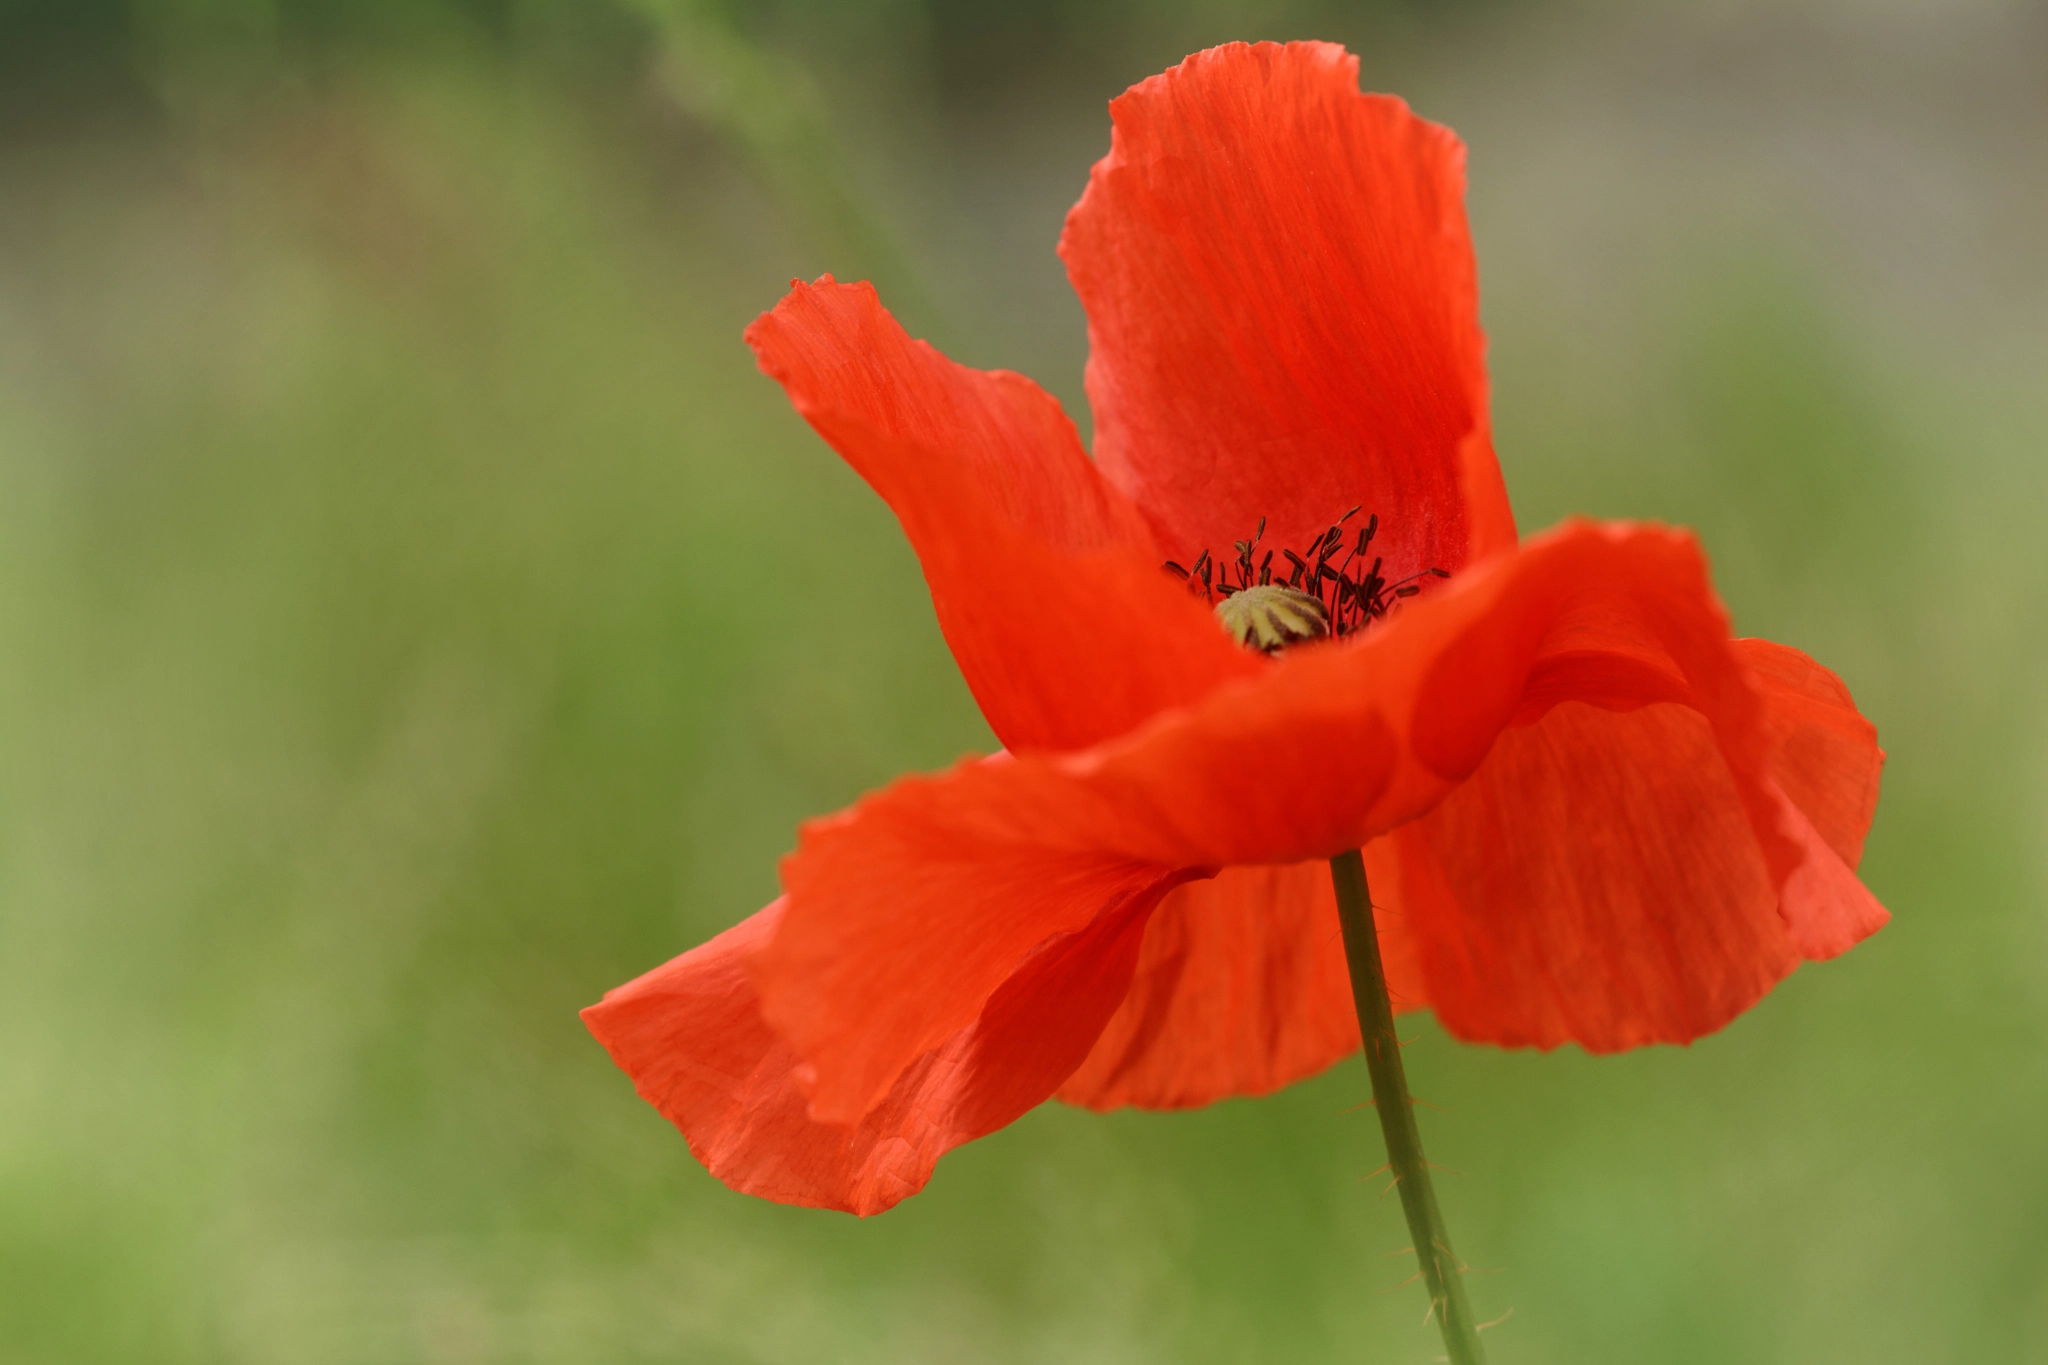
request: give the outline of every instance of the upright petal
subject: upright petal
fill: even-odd
[[[866,284],[840,285],[826,277],[813,286],[799,283],[746,333],[763,369],[785,387],[797,409],[894,509],[920,558],[941,627],[991,727],[1015,750],[1081,748],[1132,729],[1162,709],[1192,702],[1226,679],[1250,675],[1261,663],[1225,637],[1206,610],[1160,569],[1164,557],[1128,500],[1099,476],[1056,401],[1019,374],[968,370],[906,335]]]
[[[1128,988],[1149,903],[1124,901],[1079,928],[1048,939],[998,988],[971,1021],[907,1065],[880,1101],[855,1122],[838,1126],[811,1119],[796,1056],[766,1025],[746,963],[774,935],[785,905],[781,901],[718,937],[615,991],[582,1013],[589,1028],[633,1079],[639,1093],[683,1132],[693,1153],[715,1177],[741,1192],[788,1203],[873,1215],[922,1188],[943,1152],[1006,1125],[1045,1099],[1080,1060]]]
[[[1068,220],[1060,250],[1089,318],[1088,384],[1100,467],[1146,511],[1165,551],[1184,562],[1205,547],[1223,552],[1267,516],[1267,544],[1299,546],[1355,504],[1382,516],[1380,549],[1397,576],[1434,566],[1450,570],[1514,542],[1514,525],[1490,443],[1475,271],[1463,210],[1464,148],[1448,130],[1415,117],[1401,100],[1359,93],[1356,59],[1330,43],[1231,44],[1198,54],[1113,101],[1113,144]]]

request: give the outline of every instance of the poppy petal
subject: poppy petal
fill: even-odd
[[[1080,810],[1004,804],[987,798],[989,773],[1015,765],[1002,757],[965,764],[937,778],[906,778],[864,798],[845,814],[804,825],[797,850],[782,865],[787,905],[777,933],[751,960],[768,1024],[803,1058],[812,1116],[823,1123],[853,1123],[871,1111],[910,1064],[971,1023],[1028,958],[1056,936],[1078,932],[1103,914],[1150,912],[1161,896],[1191,873],[1127,858],[1092,845]]]
[[[1781,794],[1781,828],[1801,848],[1802,860],[1780,887],[1779,909],[1800,955],[1810,960],[1824,960],[1841,954],[1888,923],[1889,914],[1801,809]],[[1770,784],[1773,791],[1781,792],[1774,777]]]
[[[1873,726],[1857,710],[1846,686],[1831,672],[1796,649],[1767,641],[1746,639],[1734,642],[1764,703],[1765,726],[1772,739],[1770,782],[1783,799],[1781,825],[1803,850],[1803,861],[1781,892],[1781,910],[1803,956],[1814,961],[1836,956],[1884,925],[1890,916],[1854,874],[1875,811],[1884,756]]]
[[[1881,923],[1882,912],[1777,782],[1763,699],[1730,638],[1696,541],[1663,528],[1575,523],[1522,543],[1353,641],[1298,649],[1248,683],[1232,683],[1118,741],[1079,754],[1009,756],[898,784],[808,831],[783,871],[793,908],[758,970],[768,1019],[816,1069],[818,1117],[849,1120],[866,1111],[902,1068],[964,1022],[1040,937],[1079,924],[1103,905],[1157,886],[1169,870],[1303,862],[1361,845],[1445,806],[1438,852],[1404,830],[1396,878],[1375,884],[1404,917],[1423,963],[1421,995],[1453,1017],[1461,1000],[1524,987],[1459,907],[1501,877],[1503,903],[1537,903],[1586,941],[1557,947],[1587,969],[1606,963],[1617,977],[1586,976],[1584,991],[1618,998],[1576,1014],[1511,1000],[1455,1025],[1522,1041],[1570,1036],[1598,1048],[1701,1030],[1765,989],[1801,957],[1834,952]],[[1727,955],[1659,1014],[1620,998],[1652,979],[1625,960],[1638,949],[1645,916],[1680,942],[1711,938]],[[1508,777],[1528,785],[1530,841],[1470,834],[1520,798]],[[1543,861],[1568,834],[1576,859],[1613,844],[1624,853],[1602,869]],[[1446,883],[1430,869],[1453,856],[1482,882]],[[1639,792],[1609,770],[1636,764]]]
[[[1684,1042],[1716,1030],[1756,1001],[1802,958],[1778,909],[1779,895],[1711,723],[1699,711],[1665,701],[1625,711],[1565,701],[1531,724],[1504,729],[1477,770],[1428,815],[1400,831],[1402,901],[1417,925],[1427,992],[1444,1027],[1467,1040],[1548,1047],[1570,1040],[1599,1053],[1659,1042]]]
[[[1300,547],[1355,504],[1384,519],[1377,546],[1397,577],[1436,566],[1449,571],[1515,542],[1514,524],[1490,442],[1475,270],[1463,209],[1464,148],[1449,130],[1415,117],[1400,99],[1359,93],[1356,58],[1329,43],[1231,44],[1200,53],[1112,101],[1113,143],[1067,222],[1059,249],[1089,318],[1088,385],[1100,468],[1146,512],[1166,553],[1176,559],[1226,547],[1267,517],[1267,544]]]
[[[1463,593],[1438,595],[1446,610],[1430,613],[1453,638],[1442,640],[1421,683],[1410,727],[1412,749],[1423,768],[1455,783],[1471,776],[1506,725],[1531,725],[1563,701],[1575,700],[1615,711],[1673,702],[1695,709],[1712,727],[1774,881],[1783,881],[1805,860],[1805,850],[1794,833],[1782,828],[1784,801],[1768,784],[1772,746],[1761,697],[1729,636],[1726,613],[1713,592],[1704,557],[1691,534],[1651,526],[1571,520],[1467,577]]]
[[[807,1063],[815,1118],[848,1123],[868,1111],[907,1065],[967,1022],[1035,944],[1125,900],[1155,904],[1174,884],[1231,862],[1271,860],[1227,856],[1232,848],[1338,847],[1359,807],[1370,805],[1399,755],[1394,736],[1374,709],[1333,694],[1281,714],[1223,704],[1196,708],[1206,724],[1170,723],[1158,741],[1064,756],[1007,756],[965,763],[942,775],[900,780],[838,816],[804,826],[797,851],[782,865],[789,906],[780,931],[753,963],[767,1019]]]
[[[1743,639],[1733,642],[1764,700],[1766,725],[1773,739],[1772,774],[1786,795],[1845,864],[1852,869],[1860,862],[1864,839],[1875,814],[1884,752],[1877,744],[1875,727],[1858,712],[1847,688],[1836,675],[1797,649],[1765,640]]]
[[[1056,400],[1020,375],[961,367],[905,333],[866,284],[837,284],[828,275],[812,286],[799,282],[746,332],[763,370],[784,386],[798,411],[892,507],[920,558],[940,625],[987,720],[1006,746],[1016,750],[1080,748],[1126,732],[1162,709],[1194,701],[1225,679],[1251,675],[1262,665],[1219,630],[1209,610],[1171,578],[1145,524],[1124,496],[1100,477]]]
[[[1079,753],[1005,755],[894,784],[838,816],[811,824],[783,876],[801,911],[803,878],[821,903],[871,879],[876,921],[848,934],[887,933],[894,885],[933,877],[972,880],[979,857],[1101,859],[1110,867],[1201,868],[1302,862],[1360,846],[1429,810],[1478,766],[1502,729],[1539,719],[1543,709],[1573,698],[1616,710],[1675,700],[1707,714],[1738,772],[1756,789],[1745,793],[1774,869],[1787,876],[1803,857],[1795,837],[1777,830],[1782,803],[1762,786],[1769,750],[1758,697],[1734,653],[1696,541],[1663,528],[1573,522],[1493,559],[1360,637],[1302,648],[1190,706],[1163,714],[1133,734]],[[986,873],[999,885],[1023,875],[1005,865]]]
[[[972,1021],[907,1066],[879,1102],[856,1122],[838,1126],[811,1119],[796,1056],[765,1023],[746,963],[776,933],[785,905],[780,901],[714,939],[615,991],[582,1013],[587,1024],[648,1101],[675,1124],[710,1173],[737,1191],[787,1203],[874,1215],[922,1188],[943,1152],[1007,1125],[1042,1101],[1079,1062],[1128,988],[1149,904],[1123,901],[1080,928],[1048,939],[997,989]]]
[[[1839,679],[1796,650],[1764,641],[1729,641],[1718,665],[1698,611],[1719,616],[1704,585],[1704,566],[1666,557],[1636,566],[1631,592],[1640,599],[1633,626],[1595,591],[1565,610],[1523,615],[1525,634],[1470,635],[1439,660],[1438,693],[1457,692],[1456,710],[1513,714],[1516,723],[1494,734],[1483,759],[1443,803],[1398,834],[1402,900],[1419,919],[1427,992],[1447,1028],[1466,1039],[1549,1047],[1570,1039],[1598,1052],[1699,1037],[1731,1021],[1802,960],[1832,957],[1882,926],[1888,915],[1852,872],[1875,806],[1882,752]],[[1417,729],[1439,769],[1457,773],[1468,763],[1448,730],[1424,723]],[[1586,536],[1581,525],[1552,543]]]
[[[1226,868],[1213,879],[1189,883],[1172,891],[1152,917],[1129,993],[1084,1062],[1057,1092],[1064,1101],[1102,1111],[1127,1105],[1153,1109],[1193,1108],[1226,1097],[1264,1094],[1323,1070],[1358,1049],[1360,1041],[1328,863],[1313,862],[1282,866]],[[1420,1007],[1419,976],[1402,919],[1379,905],[1382,949],[1397,1010]],[[1368,861],[1377,865],[1381,844],[1368,848]]]

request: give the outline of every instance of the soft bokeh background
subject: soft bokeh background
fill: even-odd
[[[1525,531],[1577,510],[1698,526],[1740,629],[1802,645],[1846,676],[1892,754],[1864,873],[1897,919],[1846,959],[1805,969],[1719,1037],[1611,1059],[1462,1049],[1423,1021],[1409,1055],[1451,1219],[1475,1281],[1496,1363],[2041,1360],[2048,1320],[2048,92],[2048,18],[2028,0],[1295,4],[525,0],[7,0],[0,4],[0,1361],[301,1364],[506,1362],[1427,1362],[1437,1351],[1407,1266],[1357,1062],[1271,1098],[1172,1116],[1043,1110],[947,1158],[925,1194],[869,1222],[742,1199],[713,1182],[582,1031],[574,1010],[765,902],[795,823],[890,777],[989,746],[890,517],[755,373],[738,333],[796,275],[872,276],[909,324],[967,361],[1036,375],[1083,421],[1084,324],[1052,251],[1063,213],[1107,143],[1106,98],[1196,48],[1231,37],[1335,37],[1361,53],[1367,86],[1398,91],[1467,138],[1502,461]]]

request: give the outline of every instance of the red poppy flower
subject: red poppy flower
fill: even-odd
[[[586,1009],[588,1026],[714,1175],[736,1189],[787,1202],[875,1213],[922,1187],[942,1152],[1009,1123],[1050,1096],[1090,1107],[1178,1107],[1268,1091],[1325,1068],[1360,1046],[1325,859],[1363,846],[1394,998],[1470,1041],[1602,1051],[1693,1039],[1725,1025],[1802,961],[1842,953],[1887,917],[1853,872],[1873,812],[1882,752],[1840,681],[1795,649],[1731,636],[1697,543],[1681,530],[1577,521],[1519,543],[1490,441],[1460,143],[1395,99],[1358,92],[1355,59],[1329,44],[1218,47],[1117,98],[1112,146],[1068,220],[1060,250],[1089,316],[1095,459],[1053,399],[1020,375],[964,369],[904,333],[865,284],[799,283],[746,337],[805,418],[892,505],[920,558],[946,639],[1006,753],[901,781],[803,829],[770,907]],[[1163,562],[1187,566],[1262,529],[1261,545],[1313,548],[1357,504],[1378,517],[1379,584],[1414,580],[1373,628],[1270,655],[1241,646]]]

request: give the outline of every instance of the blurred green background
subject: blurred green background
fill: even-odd
[[[2022,0],[1559,3],[692,3],[0,0],[0,1362],[374,1362],[1424,1362],[1434,1357],[1397,1214],[1361,1176],[1382,1160],[1358,1062],[1273,1097],[1173,1116],[1046,1109],[947,1158],[926,1193],[870,1222],[747,1200],[714,1183],[580,1028],[576,1008],[757,908],[799,819],[991,743],[932,623],[915,562],[888,515],[757,375],[738,333],[796,275],[872,276],[907,323],[966,362],[1033,374],[1083,422],[1084,324],[1052,248],[1107,136],[1106,99],[1195,48],[1233,37],[1333,37],[1361,53],[1367,87],[1396,91],[1467,138],[1501,456],[1525,531],[1576,510],[1697,525],[1741,630],[1799,644],[1844,674],[1892,754],[1864,873],[1897,918],[1844,960],[1807,968],[1718,1037],[1611,1059],[1464,1049],[1423,1021],[1409,1057],[1453,1224],[1501,1364],[2048,1360],[2048,232],[2048,19]]]

